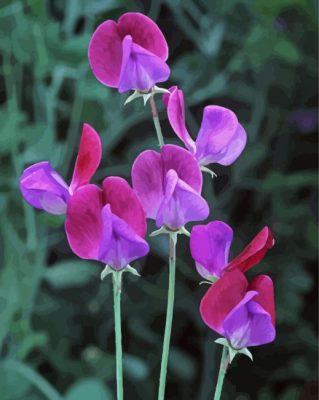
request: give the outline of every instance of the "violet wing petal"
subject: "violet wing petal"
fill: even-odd
[[[25,169],[20,179],[20,190],[25,200],[33,207],[44,210],[49,213],[57,215],[65,214],[66,210],[66,206],[70,196],[68,186],[58,173],[53,169],[49,162],[40,162]]]

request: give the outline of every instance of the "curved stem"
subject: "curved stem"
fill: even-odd
[[[112,276],[113,280],[114,311],[115,331],[116,358],[116,368],[117,390],[117,400],[123,400],[123,377],[122,354],[122,343],[121,320],[121,295],[122,275],[122,271],[114,271]]]
[[[218,378],[216,387],[215,391],[214,400],[220,400],[224,378],[229,364],[229,359],[228,348],[225,346],[223,346],[223,350],[221,360]]]
[[[161,147],[164,145],[164,141],[160,123],[158,114],[157,107],[155,101],[154,96],[153,94],[150,98],[150,103],[152,114],[154,124],[158,140],[159,144],[160,148]]]
[[[176,260],[176,251],[177,233],[170,233],[169,236],[169,279],[168,296],[166,318],[164,337],[163,344],[160,377],[158,397],[158,400],[164,400],[166,380],[168,360],[170,343],[173,315],[174,302],[175,282]]]

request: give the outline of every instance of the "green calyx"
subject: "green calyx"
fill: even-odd
[[[247,347],[246,347],[239,349],[234,349],[228,341],[228,340],[224,338],[220,338],[216,340],[215,339],[215,343],[223,345],[223,346],[227,347],[229,354],[229,358],[230,358],[229,362],[231,363],[235,357],[237,355],[242,354],[248,357],[253,361],[253,357],[252,354]]]
[[[170,93],[167,89],[158,87],[159,86],[155,86],[148,92],[143,92],[136,90],[127,98],[124,104],[125,105],[126,105],[136,99],[141,98],[143,99],[144,106],[145,106],[150,98],[156,94],[159,94]]]

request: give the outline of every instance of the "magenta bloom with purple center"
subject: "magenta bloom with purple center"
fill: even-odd
[[[207,218],[209,213],[209,208],[205,200],[201,197],[202,181],[202,175],[197,161],[189,152],[175,145],[165,145],[161,148],[160,153],[150,150],[145,151],[138,156],[133,165],[132,170],[132,177],[133,187],[141,201],[148,218],[155,220],[158,227],[164,226],[171,230],[178,230],[188,222],[203,220]]]
[[[233,349],[240,349],[251,346],[256,346],[272,342],[275,338],[275,316],[274,293],[273,284],[271,278],[265,275],[261,275],[254,278],[250,284],[248,282],[243,273],[238,269],[227,272],[215,283],[208,290],[201,301],[200,308],[200,313],[203,320],[208,327],[225,337]]]
[[[95,77],[104,85],[115,88],[121,93],[131,90],[148,91],[157,83],[166,81],[170,74],[170,70],[166,62],[168,55],[168,45],[159,27],[150,18],[140,13],[130,12],[122,15],[117,22],[112,20],[108,20],[99,25],[92,37],[89,46],[88,55],[90,64]]]
[[[96,131],[88,124],[84,124],[78,153],[72,179],[70,186],[68,186],[61,176],[53,169],[50,163],[46,161],[37,163],[25,169],[20,179],[20,189],[24,198],[29,204],[35,208],[40,209],[52,214],[58,215],[65,214],[68,201],[75,191],[82,186],[88,183],[96,171],[100,163],[102,150],[100,138]]]
[[[256,265],[264,258],[267,252],[274,244],[273,235],[268,227],[264,227],[246,247],[241,253],[230,262],[228,261],[230,248],[233,238],[233,232],[230,226],[221,221],[213,221],[206,225],[200,225],[194,226],[191,232],[190,243],[191,254],[196,263],[197,272],[206,279],[213,277],[220,278],[226,271],[238,269],[244,272]]]
[[[144,211],[137,196],[127,182],[119,177],[109,177],[103,180],[103,189],[91,184],[84,186],[77,190],[68,202],[65,228],[70,246],[75,254],[81,258],[97,260],[102,262],[117,270],[123,269],[131,262],[146,255],[149,251],[149,246],[144,239],[146,232],[146,220]]]
[[[212,163],[216,163],[227,166],[233,163],[239,157],[246,145],[247,137],[245,130],[239,122],[234,112],[226,108],[212,105],[205,106],[201,126],[195,142],[188,132],[186,125],[184,102],[184,96],[182,91],[176,85],[170,88],[170,94],[163,94],[163,101],[167,108],[167,113],[170,124],[176,134],[186,147],[195,157],[202,166]]]

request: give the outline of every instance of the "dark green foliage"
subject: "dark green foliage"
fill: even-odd
[[[192,133],[196,134],[205,104],[218,104],[233,109],[248,131],[249,141],[245,152],[233,166],[227,168],[216,166],[217,180],[205,177],[204,195],[211,205],[211,219],[221,219],[231,224],[236,234],[232,250],[235,255],[265,225],[270,225],[276,239],[276,246],[250,275],[268,273],[273,277],[276,288],[278,335],[274,344],[253,349],[254,363],[243,357],[237,359],[227,375],[223,399],[284,400],[316,398],[316,249],[317,245],[316,148],[316,9],[313,1],[179,0],[155,1],[150,5],[147,1],[79,0],[2,0],[0,6],[0,221],[0,346],[1,350],[0,379],[0,400],[85,399],[114,399],[115,388],[114,345],[111,281],[99,281],[100,264],[78,260],[71,252],[64,237],[63,220],[37,212],[22,201],[18,186],[18,178],[25,166],[48,158],[64,177],[70,178],[82,123],[89,122],[101,133],[104,149],[103,163],[96,177],[98,183],[107,175],[118,175],[129,178],[131,163],[142,149],[158,148],[148,106],[144,108],[140,100],[124,108],[125,97],[95,81],[88,64],[87,53],[88,42],[96,24],[108,18],[116,18],[127,10],[143,11],[156,20],[166,35],[170,48],[171,82],[180,85],[185,92],[188,109],[187,119]],[[162,237],[151,238],[152,252],[146,259],[134,264],[143,277],[124,276],[123,319],[125,386],[126,399],[156,399],[166,304],[167,272],[167,240]],[[198,285],[200,278],[196,273],[189,252],[187,238],[180,238],[178,244],[176,303],[167,391],[167,399],[211,399],[222,349],[213,343],[216,337],[201,321],[197,307],[207,287]],[[167,140],[176,141],[162,111],[163,127]],[[295,111],[308,111],[306,125],[296,117]]]

